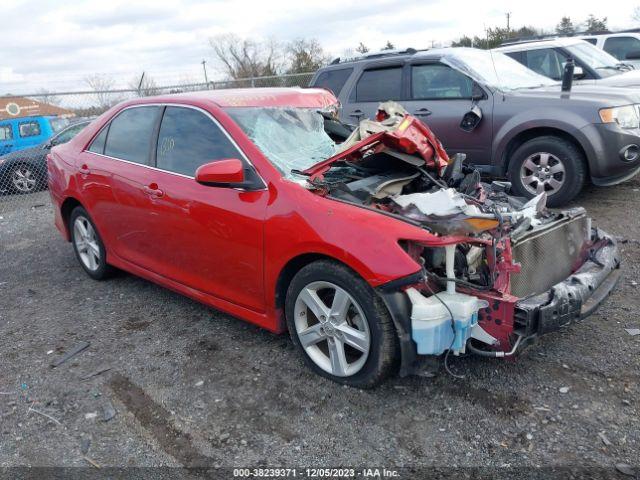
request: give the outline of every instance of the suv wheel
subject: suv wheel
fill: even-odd
[[[554,207],[560,206],[572,200],[581,190],[586,178],[586,171],[584,155],[575,145],[564,139],[553,136],[545,136],[532,139],[521,145],[514,153],[509,164],[509,170],[508,174],[515,194],[529,198],[546,191],[548,197],[547,205]]]
[[[293,279],[287,291],[285,308],[288,327],[292,340],[308,366],[317,373],[336,382],[360,388],[374,387],[390,374],[395,366],[398,349],[394,325],[386,308],[373,289],[361,278],[346,267],[335,262],[322,260],[312,263],[301,269]]]
[[[71,238],[76,257],[87,274],[92,278],[96,280],[101,280],[108,277],[111,273],[112,269],[106,262],[106,251],[103,243],[94,224],[86,211],[83,207],[78,206],[71,212],[69,223],[69,230],[71,233]]]

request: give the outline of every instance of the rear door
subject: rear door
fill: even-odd
[[[438,61],[413,63],[407,67],[409,94],[409,100],[405,100],[403,103],[408,112],[424,121],[434,132],[450,155],[457,153],[465,153],[469,161],[477,165],[487,165],[491,163],[491,153],[493,98],[490,92],[486,92],[479,86],[474,86],[474,81],[460,72]],[[483,117],[479,125],[471,133],[460,129],[461,118],[475,105],[472,99],[473,91],[483,93],[483,98],[475,101],[481,109]]]
[[[150,161],[152,154],[153,139],[156,131],[162,110],[160,106],[137,106],[124,109],[97,135],[87,150],[80,155],[78,163],[78,181],[83,191],[83,195],[90,213],[107,245],[107,250],[132,263],[151,270],[157,269],[156,260],[150,253],[150,249],[154,242],[151,232],[153,224],[158,221],[152,211],[153,196],[149,186],[151,175]]]
[[[135,247],[145,249],[143,254],[153,258],[151,269],[157,273],[192,288],[257,311],[263,311],[265,307],[263,285],[263,223],[269,194],[264,184],[239,148],[223,128],[209,113],[199,109],[183,106],[166,106],[159,131],[155,159],[155,167],[146,178],[146,187],[157,192],[150,195],[151,207],[146,213],[150,219],[144,241],[137,242]],[[233,188],[207,186],[197,183],[194,178],[196,169],[203,164],[230,158],[240,159],[245,165],[245,176],[255,187],[251,191]]]
[[[345,123],[356,124],[365,118],[374,119],[379,103],[390,100],[401,101],[403,97],[403,64],[397,61],[391,62],[370,63],[352,85],[349,94],[341,112],[341,118]]]

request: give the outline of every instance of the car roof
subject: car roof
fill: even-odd
[[[304,108],[324,108],[338,103],[336,97],[328,90],[320,88],[245,88],[241,89],[230,89],[210,90],[149,97],[134,100],[124,103],[126,104],[169,103],[213,103],[220,107],[281,107]]]
[[[539,48],[560,47],[578,44],[589,43],[577,37],[560,37],[558,38],[523,41],[519,41],[507,44],[492,50],[500,52],[518,51],[528,49]]]

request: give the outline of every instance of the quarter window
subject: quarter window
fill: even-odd
[[[435,63],[431,64],[412,66],[412,98],[416,100],[429,99],[442,99],[471,98],[473,87],[473,81],[468,77],[446,65]]]
[[[88,150],[94,153],[104,154],[105,144],[106,136],[107,138],[108,127],[105,127],[100,133],[93,141],[90,146]]]
[[[105,145],[104,154],[116,158],[142,164],[148,164],[150,152],[152,135],[157,122],[160,108],[155,106],[129,108],[123,111],[113,119],[109,127]]]
[[[603,49],[608,53],[620,60],[627,60],[627,55],[631,52],[640,51],[640,40],[633,37],[608,37],[605,42]]]
[[[41,131],[40,126],[37,122],[24,122],[19,124],[19,133],[20,137],[31,137],[40,135]]]
[[[233,158],[243,158],[226,135],[207,115],[194,109],[178,107],[167,107],[164,114],[160,128],[156,152],[156,167],[165,170],[190,176],[194,176],[196,169],[201,165],[218,160]]]
[[[339,96],[343,87],[353,70],[351,67],[346,69],[338,69],[325,71],[320,74],[314,83],[314,87],[318,87],[325,88],[331,91],[334,95]]]
[[[0,127],[0,141],[6,140],[10,140],[13,138],[13,134],[12,130],[11,125],[3,125],[1,126]]]
[[[402,71],[403,70],[399,67],[370,70],[364,71],[357,83],[355,90],[355,102],[374,102],[390,100],[397,100],[401,99],[401,93]]]
[[[583,38],[582,40],[586,41],[587,42],[593,44],[591,45],[596,45],[597,41],[597,39],[595,38]]]

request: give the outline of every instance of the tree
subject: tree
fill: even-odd
[[[232,80],[266,76],[274,76],[282,73],[284,61],[284,53],[281,45],[273,40],[265,42],[258,42],[252,39],[242,39],[232,33],[211,38],[210,44],[214,51],[215,56],[225,69],[228,77]]]
[[[52,93],[46,89],[42,88],[37,91],[37,100],[43,103],[54,105],[59,105],[61,101],[60,97]]]
[[[633,11],[632,15],[632,19],[636,21],[640,21],[640,6],[636,6]]]
[[[453,47],[470,47],[474,46],[474,40],[470,37],[466,35],[464,35],[457,41],[453,41],[451,45]]]
[[[106,110],[119,101],[119,97],[109,90],[113,90],[116,82],[110,77],[106,75],[95,74],[85,77],[85,83],[94,91],[98,106],[101,110]]]
[[[369,48],[362,42],[360,42],[358,46],[355,50],[359,53],[362,54],[369,52]]]
[[[570,18],[571,17],[562,17],[561,21],[557,24],[556,29],[556,33],[560,35],[571,35],[575,33],[575,28]]]
[[[128,83],[128,87],[132,89],[137,91],[138,96],[142,97],[158,95],[161,93],[161,89],[157,85],[154,79],[150,76],[144,72],[143,72],[140,77],[135,77]]]
[[[307,39],[301,38],[293,41],[288,44],[286,49],[288,68],[286,72],[290,74],[314,72],[323,66],[327,64],[329,59],[323,50],[319,42],[315,39]]]
[[[585,21],[585,33],[593,33],[598,32],[607,31],[607,16],[600,19],[596,17],[591,13]]]
[[[394,44],[388,40],[387,41],[385,45],[382,49],[383,50],[394,50],[395,48]]]

